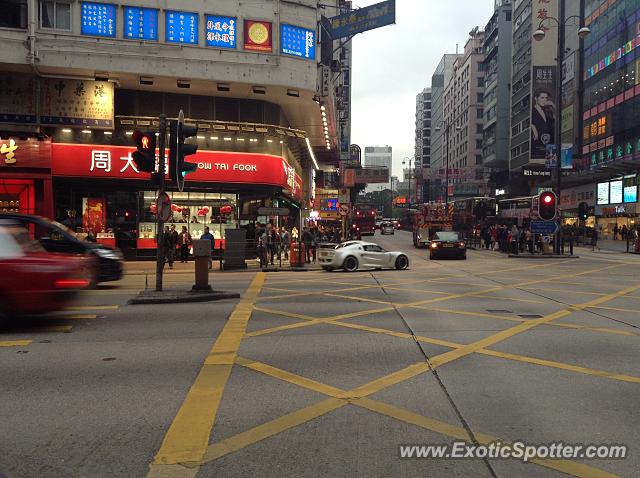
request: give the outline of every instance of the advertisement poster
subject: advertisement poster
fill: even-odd
[[[603,183],[598,183],[597,188],[597,205],[604,205],[609,204],[609,182]]]
[[[553,66],[533,66],[533,85],[531,123],[531,159],[544,159],[549,163],[555,163],[555,148],[548,147],[555,144],[555,122],[557,117],[556,102],[554,95],[556,79],[556,68]]]
[[[628,186],[624,187],[624,202],[627,203],[633,203],[637,202],[638,196],[638,189],[637,185],[632,185],[634,186]]]
[[[41,123],[45,125],[58,125],[99,128],[112,128],[114,123],[114,86],[111,81],[77,80],[54,78],[41,78]]]
[[[233,17],[206,15],[206,42],[207,46],[232,49],[236,48],[236,33],[237,19]]]
[[[197,45],[199,40],[198,35],[198,14],[189,12],[177,11],[172,11],[168,10],[165,14],[165,40],[170,43],[176,43]]]
[[[280,35],[280,41],[282,53],[307,59],[315,59],[315,31],[291,25],[281,24]]]
[[[116,33],[116,18],[117,16],[116,5],[112,4],[95,3],[91,2],[82,2],[81,13],[81,34],[85,35],[107,37],[115,37]]]
[[[622,179],[618,181],[612,181],[610,184],[610,201],[609,199],[610,204],[618,204],[623,202],[623,185]]]
[[[89,198],[85,197],[82,201],[83,214],[82,217],[82,226],[86,231],[91,230],[96,234],[105,231],[106,221],[106,206],[104,198]]]
[[[132,7],[124,6],[124,37],[130,39],[158,41],[158,9]]]
[[[244,50],[250,50],[268,52],[272,52],[272,22],[262,21],[244,20]]]

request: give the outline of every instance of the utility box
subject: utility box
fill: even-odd
[[[193,253],[194,257],[208,257],[211,255],[212,245],[212,241],[205,239],[197,239],[192,241],[193,249]]]

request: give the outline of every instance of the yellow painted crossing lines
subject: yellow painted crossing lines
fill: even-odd
[[[639,314],[640,312],[639,310],[628,309],[626,308],[621,308],[605,306],[591,306],[588,308],[594,309],[607,310],[614,311],[631,313],[635,314]]]
[[[181,476],[196,476],[198,467],[186,470],[182,466],[174,467],[172,472],[165,467],[186,462],[199,463],[205,454],[223,392],[235,361],[238,348],[243,337],[257,297],[265,281],[265,274],[261,272],[256,275],[244,296],[236,306],[207,356],[201,369],[165,436],[162,444],[149,469],[148,477],[160,477],[180,470]]]
[[[119,305],[99,305],[95,306],[72,306],[65,308],[65,310],[72,311],[79,311],[102,310],[114,310],[119,309]]]
[[[3,340],[1,341],[0,342],[0,347],[14,347],[27,346],[31,344],[33,340]]]

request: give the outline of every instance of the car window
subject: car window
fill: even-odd
[[[440,231],[435,234],[437,240],[448,241],[457,241],[459,240],[459,236],[457,232],[447,231]]]
[[[364,246],[364,250],[368,252],[384,252],[384,249],[377,245],[366,245],[368,246]]]
[[[44,250],[38,241],[32,240],[27,230],[15,227],[17,228],[0,228],[0,259],[4,259],[22,257],[27,253],[40,252],[44,252]]]

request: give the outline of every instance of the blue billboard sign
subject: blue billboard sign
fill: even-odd
[[[531,221],[531,233],[536,234],[549,235],[554,234],[559,230],[558,224],[554,221]]]
[[[636,185],[631,185],[633,186],[628,186],[624,187],[624,203],[633,203],[637,202],[638,198],[638,186]]]
[[[124,6],[124,37],[128,39],[149,40],[158,41],[158,9],[132,7]]]
[[[333,17],[329,19],[330,25],[330,36],[335,39],[352,36],[359,33],[395,23],[395,0],[388,0],[383,2],[359,9]]]
[[[287,24],[281,24],[280,33],[280,41],[282,53],[307,59],[315,59],[315,31]]]
[[[234,17],[208,15],[205,17],[206,37],[206,45],[212,47],[236,49],[237,27],[237,19]]]
[[[88,2],[82,2],[81,11],[81,34],[85,35],[107,37],[115,37],[116,31],[116,6],[112,4],[108,4]]]
[[[196,13],[177,11],[166,11],[165,40],[169,43],[198,44],[198,14]]]

